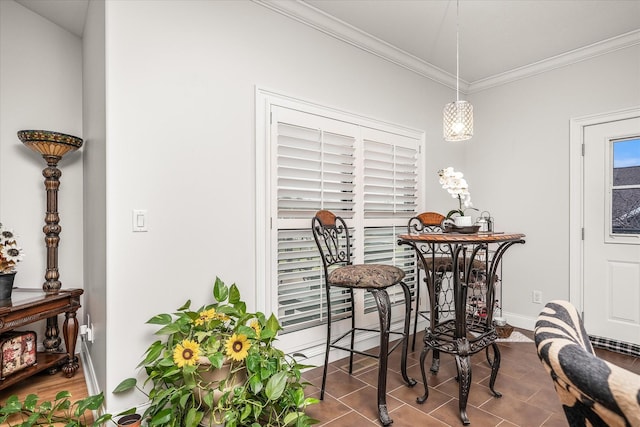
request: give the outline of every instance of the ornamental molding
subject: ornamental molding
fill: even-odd
[[[338,19],[302,1],[280,0],[253,0],[253,2],[311,27],[328,35],[423,76],[452,89],[456,89],[456,76],[441,69],[419,58]],[[567,66],[602,55],[640,44],[640,30],[636,30],[555,56],[482,79],[472,82],[460,80],[458,89],[465,94],[470,94],[533,76]]]

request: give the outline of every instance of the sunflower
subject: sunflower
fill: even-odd
[[[181,368],[185,365],[195,365],[197,360],[199,356],[200,348],[199,344],[195,341],[188,340],[184,340],[174,348],[173,359],[177,366]]]
[[[208,310],[205,310],[199,313],[199,317],[194,320],[195,325],[198,326],[202,325],[206,322],[216,317],[216,313],[214,308],[212,308]]]
[[[255,330],[256,336],[259,340],[261,333],[261,326],[258,320],[256,319],[255,319],[250,322],[250,327]]]
[[[237,361],[243,361],[247,356],[248,350],[252,344],[247,340],[247,336],[243,334],[236,334],[234,333],[229,339],[226,344],[226,352],[227,356]]]
[[[230,320],[230,317],[227,315],[223,313],[215,313],[214,317],[218,320],[225,322]]]

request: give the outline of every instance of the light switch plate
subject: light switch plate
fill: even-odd
[[[132,216],[132,232],[148,232],[148,226],[147,209],[134,209]]]

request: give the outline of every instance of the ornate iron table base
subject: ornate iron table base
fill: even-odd
[[[424,346],[420,358],[422,379],[425,386],[424,395],[415,399],[419,403],[424,403],[428,397],[428,389],[425,368],[425,360],[430,350],[442,352],[454,355],[457,369],[457,380],[459,384],[459,407],[461,419],[465,425],[470,424],[466,409],[472,378],[470,356],[485,349],[487,360],[491,368],[491,375],[489,385],[491,391],[495,397],[502,397],[501,393],[497,392],[494,387],[500,365],[501,358],[499,349],[495,342],[497,337],[496,330],[492,328],[471,341],[465,337],[459,338],[454,338],[455,320],[449,320],[438,325],[432,333],[428,328],[425,333],[423,342]],[[434,356],[430,371],[435,375],[439,369],[439,356]],[[493,356],[490,355],[489,349],[493,350]]]
[[[415,235],[400,235],[398,243],[412,246],[423,266],[429,266],[421,249],[426,245],[431,254],[435,253],[435,244],[449,247],[445,253],[451,257],[450,271],[453,279],[454,318],[441,320],[439,316],[438,295],[438,271],[434,268],[425,272],[430,302],[430,323],[425,332],[423,349],[420,356],[421,372],[425,390],[424,395],[416,399],[418,403],[424,403],[428,397],[428,385],[425,370],[425,361],[429,351],[433,350],[433,358],[431,370],[434,374],[438,372],[440,351],[454,355],[457,369],[457,380],[459,384],[459,405],[460,417],[464,425],[471,424],[466,409],[472,378],[470,356],[485,349],[487,360],[491,368],[490,389],[495,397],[502,397],[494,388],[500,364],[500,352],[496,343],[497,333],[492,323],[493,313],[493,304],[487,304],[483,316],[477,318],[467,312],[467,289],[482,280],[486,282],[486,301],[494,302],[494,288],[497,268],[506,250],[515,243],[524,243],[524,234],[487,234],[424,233]],[[489,243],[495,243],[499,245],[490,258],[488,248]],[[483,259],[481,267],[475,266],[476,256],[481,253]],[[475,336],[472,339],[468,332],[473,332]]]

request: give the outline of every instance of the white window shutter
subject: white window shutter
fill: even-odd
[[[414,139],[379,131],[374,131],[369,129],[366,136],[378,138],[364,138],[363,143],[364,181],[364,219],[383,218],[389,219],[396,218],[410,218],[415,214],[417,205],[418,155],[418,142]]]
[[[269,257],[273,282],[277,284],[278,317],[286,333],[298,331],[296,337],[326,322],[326,301],[322,264],[310,227],[312,218],[319,209],[330,210],[347,221],[352,237],[353,262],[380,263],[399,266],[407,272],[406,281],[413,288],[414,253],[409,248],[397,246],[397,235],[404,232],[409,218],[415,215],[418,197],[419,148],[422,141],[421,135],[410,136],[373,128],[369,122],[366,127],[353,116],[351,121],[328,110],[323,114],[296,108],[272,105],[271,110],[270,139],[270,168],[271,253]],[[350,295],[342,288],[333,288],[331,297],[334,320],[350,314]],[[364,323],[377,323],[375,303],[369,293],[355,295],[358,308],[364,306],[368,316]],[[405,301],[400,286],[388,290],[393,303]]]
[[[277,255],[278,307],[279,320],[287,332],[308,328],[323,323],[326,319],[326,298],[321,259],[311,232],[311,219],[319,209],[327,209],[346,219],[354,218],[354,155],[357,127],[324,117],[293,110],[277,108],[274,115],[275,137],[274,161],[276,166],[275,187],[277,195],[277,209],[274,228],[277,232]],[[349,295],[342,289],[336,288],[332,293],[332,310],[336,319],[350,313]]]
[[[417,209],[419,140],[404,136],[367,128],[363,133],[364,195],[363,215],[364,219],[364,262],[394,265],[405,270],[405,282],[411,288],[412,294],[415,286],[414,268],[415,254],[409,247],[397,245],[397,236],[407,231],[408,220],[415,215]],[[404,303],[404,295],[400,286],[387,289],[392,303]],[[365,293],[365,313],[371,313],[376,310],[374,298],[370,295]]]

